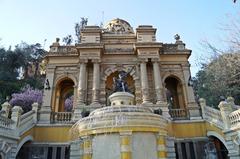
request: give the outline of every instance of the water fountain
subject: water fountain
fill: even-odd
[[[163,117],[154,113],[151,109],[146,107],[133,105],[134,97],[130,92],[118,91],[109,96],[111,106],[101,108],[95,110],[87,117],[80,119],[72,128],[73,141],[71,147],[71,158],[75,158],[92,159],[141,159],[152,158],[150,159],[166,158],[165,136],[167,135],[167,120]],[[120,79],[119,82],[123,82]]]

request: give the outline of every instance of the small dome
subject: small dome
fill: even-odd
[[[133,29],[129,23],[127,21],[117,18],[118,19],[114,19],[109,22],[105,27],[107,30],[107,31],[115,33],[134,33]]]

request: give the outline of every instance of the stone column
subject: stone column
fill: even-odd
[[[11,107],[11,104],[10,106],[9,101],[8,103],[7,101],[2,104],[2,109],[0,109],[4,112],[3,113],[2,115],[8,118],[9,116],[10,111]]]
[[[160,109],[162,110],[162,115],[166,117],[170,117],[169,112],[168,105],[167,107],[167,102],[165,101],[163,93],[164,93],[163,85],[160,72],[159,65],[159,59],[154,59],[152,60],[153,62],[154,80],[156,97],[157,101],[156,104],[159,105],[160,105]]]
[[[141,79],[142,94],[142,98],[143,102],[142,104],[151,104],[149,97],[149,90],[148,79],[147,70],[146,61],[141,61],[140,65]]]
[[[92,96],[92,101],[91,105],[95,105],[99,106],[100,105],[99,102],[100,85],[100,68],[99,61],[97,60],[93,60],[93,81]]]
[[[84,136],[83,138],[82,136],[83,142],[83,159],[92,159],[92,142],[90,137],[88,136]]]
[[[133,158],[131,156],[132,149],[131,151],[131,138],[132,132],[121,132],[120,135],[120,144],[121,148],[120,146],[121,150],[121,159],[129,159]]]
[[[85,102],[86,92],[87,94],[86,89],[87,87],[86,86],[87,82],[85,81],[87,80],[86,77],[86,66],[87,60],[83,60],[85,61],[81,61],[80,65],[80,69],[78,81],[77,96],[77,100],[74,110],[73,121],[77,121],[78,120],[82,117],[81,114],[82,110],[85,105]]]
[[[164,100],[163,94],[163,90],[162,79],[161,78],[159,66],[158,59],[153,59],[153,66],[154,76],[155,88],[157,103],[158,104],[162,103]]]
[[[81,63],[80,66],[79,80],[78,87],[78,98],[77,103],[78,107],[80,105],[85,105],[85,101],[86,89],[86,63],[85,61]]]
[[[158,159],[165,159],[167,158],[167,154],[166,139],[166,133],[160,132],[159,133],[157,137],[157,153]]]

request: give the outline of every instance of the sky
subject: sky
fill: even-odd
[[[47,51],[51,43],[55,41],[56,37],[62,38],[69,34],[74,35],[74,24],[80,21],[81,17],[88,17],[88,25],[100,25],[101,21],[105,24],[109,21],[115,18],[120,18],[129,22],[134,29],[139,25],[153,25],[157,30],[157,40],[164,43],[175,43],[174,36],[177,32],[188,48],[192,50],[192,55],[190,58],[192,76],[195,76],[196,72],[200,69],[199,61],[202,57],[209,58],[208,54],[202,47],[200,43],[204,40],[208,40],[218,47],[223,47],[222,38],[224,38],[221,26],[229,23],[229,15],[233,17],[240,13],[240,0],[235,5],[232,0],[157,0],[120,0],[122,1],[112,0],[52,0],[0,0],[0,45],[7,48],[11,45],[13,47],[23,41],[30,44],[41,43]]]

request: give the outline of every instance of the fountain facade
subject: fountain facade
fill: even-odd
[[[203,99],[199,101],[202,113],[195,100],[191,83],[189,58],[192,50],[187,49],[184,43],[177,34],[173,43],[165,43],[157,41],[156,36],[157,29],[150,25],[140,25],[134,30],[129,23],[121,19],[113,19],[105,27],[93,26],[85,26],[81,31],[81,42],[73,45],[61,45],[59,37],[50,47],[49,51],[44,58],[43,67],[46,74],[46,79],[42,106],[34,103],[32,111],[21,115],[22,110],[17,106],[11,106],[7,101],[3,104],[0,113],[0,158],[14,159],[18,158],[29,159],[33,158],[44,159],[143,159],[161,159],[165,158],[172,159],[201,159],[207,156],[211,156],[215,153],[209,143],[216,143],[216,154],[223,158],[239,159],[239,152],[240,139],[238,134],[240,111],[236,110],[233,98],[229,98],[226,103],[220,103],[220,111],[207,106]],[[71,96],[73,107],[65,108],[65,102]]]
[[[167,156],[166,148],[167,126],[167,120],[162,116],[153,113],[151,109],[147,107],[133,105],[134,96],[127,92],[121,91],[123,92],[116,92],[109,96],[111,102],[111,106],[106,107],[94,110],[88,117],[81,119],[73,126],[72,131],[73,138],[76,140],[71,148],[76,149],[75,146],[81,147],[80,148],[81,155],[78,151],[74,151],[85,159],[89,158],[94,159],[144,159],[149,158],[153,159],[166,158]],[[72,153],[72,157],[77,154]]]

